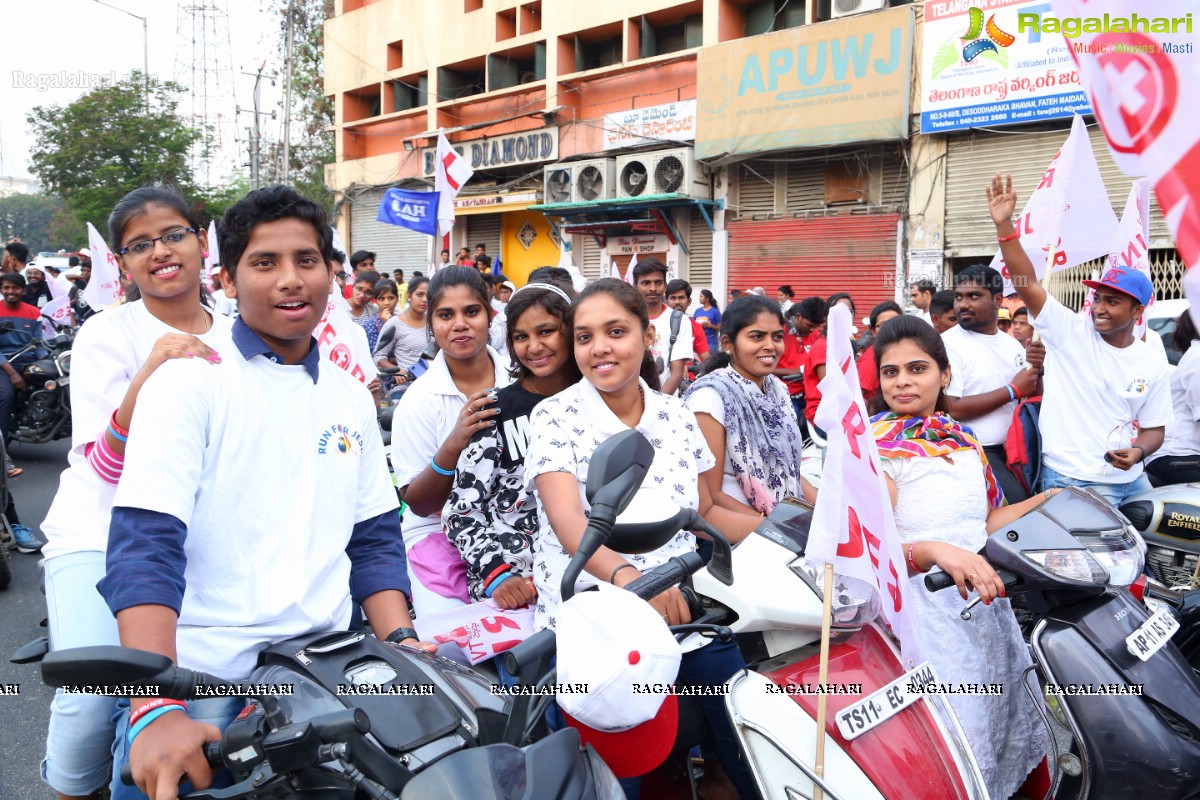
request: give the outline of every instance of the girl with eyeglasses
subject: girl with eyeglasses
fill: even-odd
[[[132,281],[134,299],[101,312],[81,328],[72,348],[72,416],[73,446],[55,498],[41,529],[48,540],[43,549],[51,650],[98,645],[120,645],[115,619],[94,586],[105,574],[105,555],[113,498],[122,470],[126,440],[131,435],[154,436],[154,431],[137,431],[133,421],[139,391],[151,374],[166,361],[177,358],[200,358],[218,364],[221,352],[232,352],[232,319],[212,312],[203,302],[202,278],[208,247],[207,235],[186,200],[173,188],[154,186],[133,190],[114,207],[109,219],[109,235],[123,273]],[[90,796],[109,782],[110,747],[114,736],[114,698],[80,694],[64,694],[60,689],[53,700],[42,777],[62,798]]]

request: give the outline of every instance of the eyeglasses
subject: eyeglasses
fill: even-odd
[[[197,229],[192,227],[184,227],[167,232],[161,236],[133,243],[117,250],[117,254],[123,256],[130,254],[137,256],[143,256],[152,251],[156,242],[161,241],[169,248],[179,245],[186,239],[189,234],[197,234]]]

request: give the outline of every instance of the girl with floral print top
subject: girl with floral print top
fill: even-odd
[[[515,292],[507,307],[507,344],[514,361],[510,371],[514,382],[498,391],[495,406],[499,411],[496,426],[478,431],[459,457],[456,478],[443,514],[447,533],[466,561],[469,593],[474,601],[489,598],[505,610],[525,607],[537,598],[531,580],[533,564],[532,541],[538,530],[537,502],[525,479],[524,462],[530,436],[530,418],[535,406],[547,397],[556,394],[580,378],[564,321],[573,293],[570,286],[548,281],[530,283]]]

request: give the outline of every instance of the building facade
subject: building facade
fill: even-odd
[[[996,252],[983,194],[984,180],[995,171],[1012,172],[1020,196],[1027,199],[1070,128],[1071,113],[1089,110],[1062,42],[1003,30],[1036,0],[998,0],[988,6],[994,22],[976,32],[970,4],[949,0],[912,4],[898,0],[613,0],[603,3],[495,0],[340,0],[325,27],[325,88],[336,104],[336,162],[327,169],[326,182],[339,196],[339,226],[350,249],[375,250],[382,269],[418,269],[435,261],[442,242],[374,220],[386,188],[432,188],[434,148],[439,130],[469,160],[476,174],[458,196],[450,250],[483,244],[518,285],[537,266],[559,263],[563,250],[588,278],[625,272],[633,259],[656,254],[697,289],[710,287],[723,302],[727,289],[790,284],[802,295],[851,291],[863,313],[881,299],[903,299],[908,280],[928,276],[944,284],[955,270]],[[1119,213],[1132,180],[1118,173],[1090,116],[1093,145],[1113,204]],[[1156,203],[1151,211],[1151,244],[1158,273],[1177,262]]]

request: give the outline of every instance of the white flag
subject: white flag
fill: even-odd
[[[55,297],[41,309],[41,314],[43,329],[43,338],[49,339],[58,333],[59,328],[71,327],[71,311],[70,298],[68,293],[59,289],[59,294]],[[54,280],[48,281],[53,286]]]
[[[637,285],[633,275],[634,269],[638,259],[636,255],[632,255],[628,264],[624,278],[626,282],[632,285]]]
[[[103,238],[89,221],[87,227],[92,266],[91,274],[87,285],[82,292],[83,298],[92,309],[99,311],[114,303],[121,294],[120,275],[120,268],[116,257],[109,249]]]
[[[1148,256],[1149,228],[1149,180],[1137,179],[1132,186],[1120,222],[1113,240],[1105,269],[1121,268],[1132,269],[1143,272],[1153,285]],[[1134,330],[1135,337],[1142,338],[1146,332],[1148,313],[1154,304],[1153,294]],[[1095,290],[1090,288],[1079,314],[1090,316],[1090,309],[1094,301]]]
[[[462,187],[473,175],[473,170],[467,162],[450,144],[442,133],[438,137],[435,167],[435,189],[439,194],[438,217],[439,233],[442,237],[449,233],[454,223],[454,209],[453,202]]]
[[[840,303],[829,311],[827,334],[827,374],[819,385],[821,400],[816,413],[816,423],[827,432],[827,447],[822,480],[806,550],[808,560],[832,564],[837,575],[860,579],[878,590],[885,618],[900,641],[906,669],[921,662],[910,599],[906,566],[884,475],[878,467],[879,455],[869,418],[864,404],[850,342],[851,311]]]
[[[350,316],[348,303],[334,280],[332,284],[324,314],[314,331],[322,359],[327,359],[365,384],[378,377],[378,370],[373,359],[366,333]]]
[[[215,219],[210,222],[207,233],[207,241],[208,255],[204,258],[205,278],[212,267],[220,262]]]
[[[621,278],[621,273],[617,262],[614,258],[611,262],[610,271],[610,277],[620,280]]]
[[[1038,278],[1043,279],[1049,250],[1054,247],[1052,273],[1108,254],[1117,220],[1111,207],[1084,122],[1076,113],[1068,138],[1049,166],[1014,224],[1022,246],[1033,264]],[[1006,296],[1014,291],[1007,268],[998,250],[991,263],[1004,277]]]
[[[1200,59],[1195,54],[1190,14],[1195,8],[1194,0],[1158,0],[1152,5],[1156,16],[1187,20],[1186,31],[1173,27],[1171,33],[1150,34],[1136,29],[1125,31],[1087,31],[1070,40],[1080,77],[1117,165],[1128,175],[1149,177],[1180,256],[1189,267],[1183,279],[1194,321],[1200,321],[1200,210],[1200,130],[1195,123],[1197,108],[1200,104]],[[1145,13],[1146,6],[1133,0],[1051,0],[1057,17],[1129,19],[1135,12]]]

